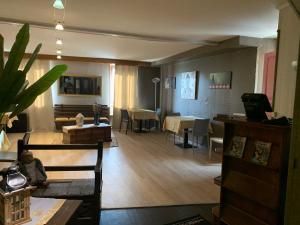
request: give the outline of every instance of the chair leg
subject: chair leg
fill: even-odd
[[[192,135],[192,147],[194,153],[194,135]]]
[[[131,122],[127,121],[126,126],[126,133],[127,135],[129,124]]]
[[[212,141],[210,138],[209,151],[209,160],[211,160],[212,148]]]
[[[206,136],[207,142],[207,146],[209,149],[209,141],[210,139],[208,135]]]
[[[119,132],[121,132],[122,124],[122,120],[120,121]]]

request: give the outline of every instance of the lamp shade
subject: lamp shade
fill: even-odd
[[[62,0],[55,0],[53,4],[53,7],[57,9],[64,9],[64,6]]]
[[[64,28],[62,24],[63,23],[58,22],[55,27],[56,30],[64,30]]]
[[[153,83],[157,83],[160,82],[160,78],[156,77],[158,78],[153,78],[152,81]]]
[[[56,42],[57,45],[62,45],[63,43],[62,39],[57,39]]]

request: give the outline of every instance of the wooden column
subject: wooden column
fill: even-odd
[[[299,66],[300,58],[300,42],[299,44],[298,67],[295,96],[294,107],[293,123],[292,132],[291,145],[289,161],[288,179],[287,194],[285,210],[285,225],[296,225],[300,224],[300,213],[299,215],[300,207],[300,64]]]

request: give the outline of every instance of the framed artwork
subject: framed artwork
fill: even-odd
[[[181,74],[181,98],[184,99],[195,99],[196,97],[196,71],[192,71],[194,72],[186,72]]]
[[[238,136],[234,136],[232,140],[231,148],[230,149],[228,153],[230,155],[237,158],[242,158],[243,156],[245,146],[247,138],[245,137]]]
[[[91,96],[89,95],[101,96],[102,86],[102,80],[101,76],[92,76],[72,75],[64,75],[60,77],[59,81],[59,85],[58,94],[61,95],[71,95],[69,96],[78,95],[84,95]]]
[[[232,72],[230,71],[231,72],[227,72],[211,73],[210,76],[210,81],[209,88],[212,89],[231,89],[232,77]]]
[[[165,80],[164,85],[165,89],[176,89],[176,77],[170,76],[168,77],[166,77]]]
[[[259,141],[255,141],[254,146],[255,144],[255,150],[253,155],[252,162],[253,162],[260,165],[266,166],[268,163],[268,159],[269,161],[271,147],[272,143]]]

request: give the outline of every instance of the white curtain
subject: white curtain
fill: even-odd
[[[114,80],[115,85],[114,90],[114,102],[113,123],[113,127],[116,128],[119,126],[120,121],[121,117],[120,113],[120,109],[126,109],[135,108],[137,104],[137,86],[138,72],[138,68],[135,66],[116,65],[115,70],[115,82]]]
[[[26,110],[29,116],[29,124],[30,128],[34,131],[54,131],[54,116],[52,98],[51,92],[51,88],[50,88],[40,96],[39,95],[33,104]],[[27,75],[27,80],[29,81],[29,85],[33,84],[36,81],[50,70],[49,60],[36,60],[32,66],[30,70]],[[26,63],[26,59],[23,63],[23,67]]]

